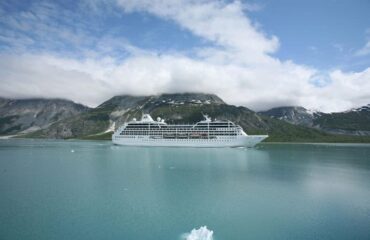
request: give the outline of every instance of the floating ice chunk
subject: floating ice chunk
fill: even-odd
[[[73,148],[71,151],[71,153],[74,153],[75,152]]]
[[[198,229],[193,229],[190,233],[190,234],[185,235],[185,239],[188,240],[212,240],[213,238],[213,231],[212,231],[208,229],[207,230],[207,226],[203,226]]]

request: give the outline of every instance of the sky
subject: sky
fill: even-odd
[[[330,112],[342,111],[370,104],[370,0],[309,0],[258,0],[244,1],[210,0],[72,0],[55,1],[33,0],[2,0],[0,4],[0,96],[8,98],[64,98],[93,107],[116,95],[128,94],[137,95],[184,92],[200,92],[216,94],[229,104],[241,105],[257,111],[280,106],[303,106],[309,109]]]

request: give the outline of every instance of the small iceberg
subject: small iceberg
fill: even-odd
[[[213,240],[213,231],[208,229],[207,226],[203,226],[198,229],[194,229],[189,233],[191,234],[185,234],[184,237],[185,240]]]

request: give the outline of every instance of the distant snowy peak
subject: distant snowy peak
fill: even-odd
[[[164,103],[173,105],[194,104],[225,104],[225,102],[220,98],[216,95],[212,94],[196,93],[181,93],[179,94],[162,94],[157,96],[153,96],[151,100],[151,103]]]
[[[293,124],[299,125],[312,126],[313,122],[314,119],[322,114],[321,112],[314,110],[309,110],[305,108],[298,106],[283,106],[285,107],[281,107],[273,108],[269,110],[261,112],[259,113],[273,118],[274,118],[286,121]]]
[[[179,105],[190,104],[194,105],[209,104],[226,104],[223,100],[216,95],[212,94],[196,93],[178,93],[176,94],[165,94],[149,96],[134,96],[126,95],[116,96],[105,102],[98,107],[102,108],[107,107],[112,107],[119,110],[132,108],[136,107],[143,108],[150,108],[155,106],[164,105]]]
[[[370,104],[368,104],[368,105],[357,108],[353,108],[347,111],[345,111],[346,113],[351,112],[370,112]]]
[[[260,113],[264,115],[291,123],[296,125],[300,125],[308,127],[313,127],[317,129],[323,130],[330,133],[339,134],[362,135],[370,135],[370,103],[368,105],[342,112],[325,113],[313,110],[309,110],[302,107],[280,107],[271,109]]]
[[[317,115],[321,115],[324,113],[319,111],[320,110],[314,109],[306,109],[306,112],[309,114],[317,116]]]

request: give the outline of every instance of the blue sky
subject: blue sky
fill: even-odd
[[[272,1],[256,1],[264,7],[261,11],[253,12],[252,17],[263,25],[267,32],[277,35],[282,43],[277,55],[280,59],[292,59],[298,63],[311,65],[321,69],[333,68],[339,66],[346,70],[362,70],[369,66],[370,59],[370,55],[363,57],[358,57],[354,56],[356,51],[364,46],[369,35],[369,31],[370,19],[369,8],[370,10],[370,1],[366,0],[358,0],[354,1],[346,0],[326,0],[298,1],[290,0]]]
[[[11,0],[0,2],[0,88],[0,95],[7,97],[64,97],[93,106],[116,94],[156,94],[164,92],[198,91],[218,93],[228,102],[247,106],[259,110],[280,105],[300,105],[325,111],[337,111],[370,103],[370,90],[363,89],[370,81],[370,13],[370,2],[366,0],[351,1],[347,0],[305,1],[284,0],[278,1],[268,0],[242,1],[202,0],[198,1],[168,0],[131,0],[31,1]],[[85,86],[96,94],[83,94],[77,89]],[[59,72],[59,76],[50,76],[55,72]],[[261,92],[261,96],[252,93]],[[347,94],[349,88],[353,93]],[[61,87],[68,83],[69,87]]]

